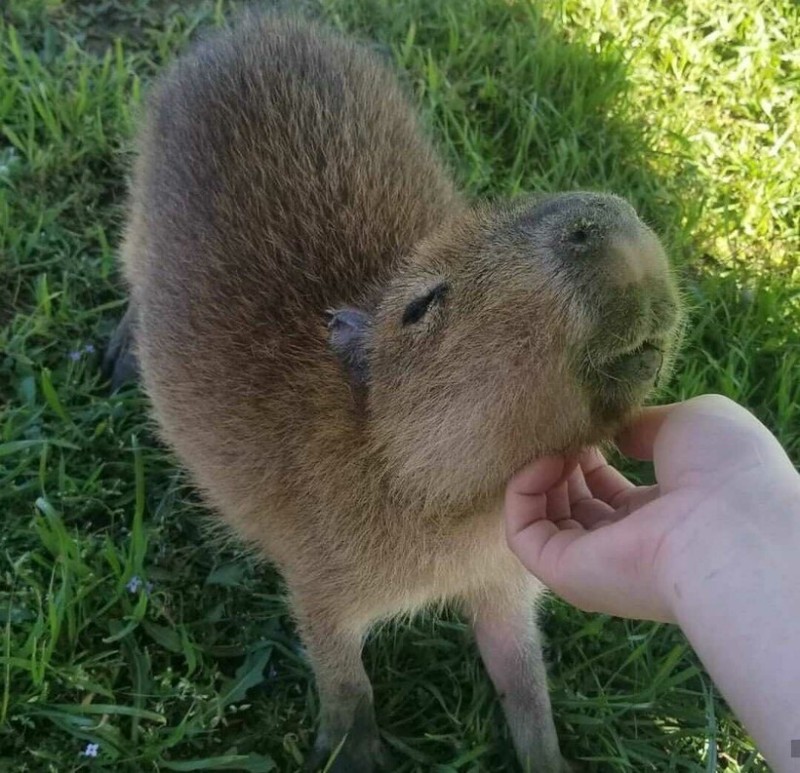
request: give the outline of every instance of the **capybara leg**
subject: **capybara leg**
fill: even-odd
[[[573,769],[562,757],[552,715],[540,634],[536,621],[536,597],[540,591],[532,585],[528,591],[520,588],[485,593],[469,602],[473,618],[473,628],[481,656],[503,706],[517,755],[523,771],[527,773],[564,773]]]
[[[355,630],[342,626],[341,621],[300,618],[301,632],[315,676],[320,703],[319,728],[314,748],[306,763],[306,770],[315,771],[325,769],[333,773],[370,773],[384,769],[387,758],[381,742],[373,708],[372,688],[360,658],[365,630],[360,627]]]
[[[112,390],[116,390],[126,383],[138,379],[138,365],[134,348],[134,329],[136,321],[136,311],[132,302],[131,302],[111,337],[103,356],[102,371],[104,378],[110,379]]]

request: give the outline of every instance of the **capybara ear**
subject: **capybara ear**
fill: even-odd
[[[366,385],[369,377],[369,367],[367,353],[367,340],[369,329],[372,323],[372,318],[370,314],[359,309],[346,307],[327,311],[328,319],[329,343],[331,348],[346,368],[353,382],[359,385]]]

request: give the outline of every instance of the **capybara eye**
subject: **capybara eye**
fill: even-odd
[[[431,290],[425,295],[415,299],[408,304],[404,312],[402,319],[402,325],[405,326],[414,324],[420,321],[425,315],[432,304],[443,302],[449,289],[447,283],[440,283]]]

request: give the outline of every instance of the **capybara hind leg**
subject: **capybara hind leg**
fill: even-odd
[[[468,602],[473,621],[473,627],[480,654],[502,704],[522,770],[528,773],[566,773],[574,768],[562,758],[552,715],[546,672],[541,645],[541,638],[536,621],[536,597],[541,589],[531,585],[527,590],[523,585],[510,589],[499,589],[496,593],[486,592]]]
[[[373,708],[372,689],[361,659],[363,639],[366,632],[363,628],[353,629],[345,627],[338,621],[300,618],[300,629],[315,676],[320,703],[319,728],[314,748],[306,763],[306,771],[328,770],[332,773],[370,773],[384,769],[387,758],[381,742]]]
[[[139,370],[134,348],[134,329],[136,321],[136,311],[132,301],[111,337],[103,356],[102,371],[104,378],[110,379],[112,390],[116,390],[126,383],[137,380]]]

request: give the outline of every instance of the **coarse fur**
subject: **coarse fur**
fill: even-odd
[[[178,61],[154,88],[141,132],[122,257],[131,301],[115,352],[133,335],[139,369],[160,429],[214,509],[282,571],[321,694],[321,722],[312,768],[337,748],[332,770],[365,773],[383,760],[368,681],[359,657],[363,637],[374,623],[442,600],[459,603],[472,620],[487,668],[500,693],[523,767],[549,772],[563,768],[549,705],[533,607],[542,587],[524,573],[505,545],[500,506],[505,482],[513,471],[540,454],[569,452],[607,439],[643,399],[668,364],[679,319],[678,297],[659,242],[621,198],[586,193],[540,196],[499,204],[470,204],[457,192],[394,75],[365,48],[305,21],[249,16]]]

